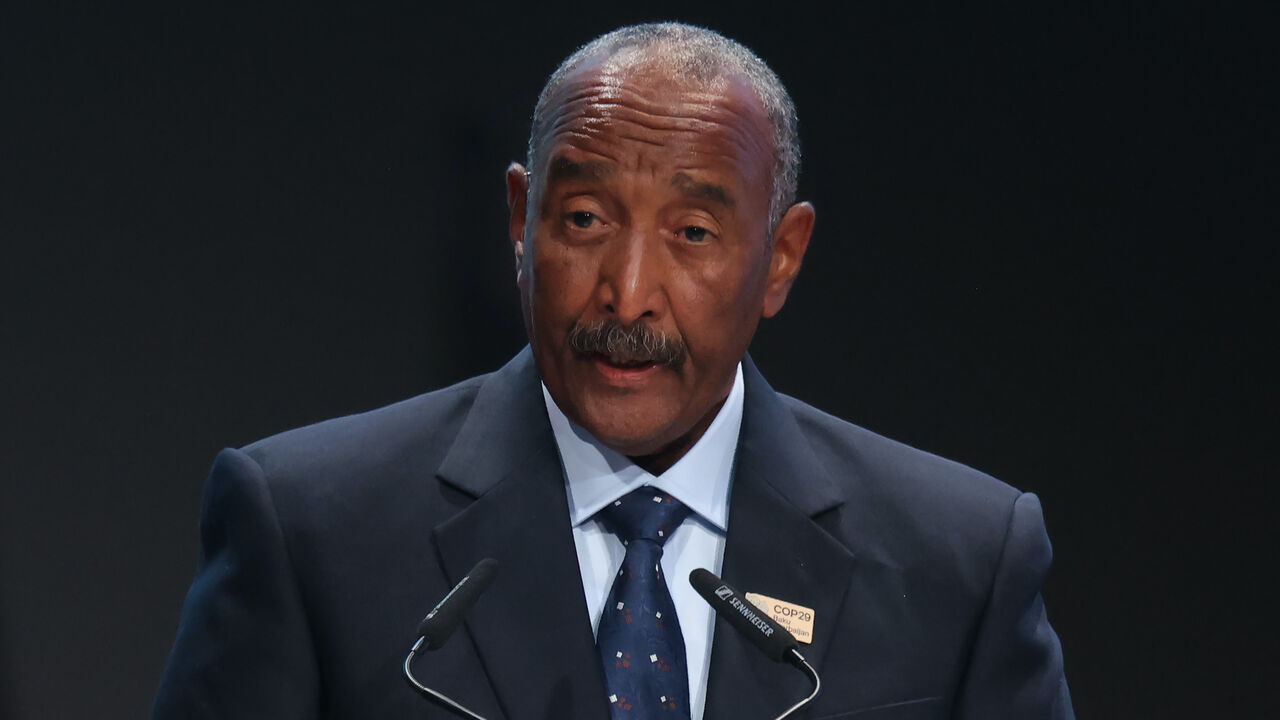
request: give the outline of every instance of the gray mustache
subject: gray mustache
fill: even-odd
[[[650,362],[679,368],[688,352],[680,335],[656,330],[644,323],[637,323],[629,328],[614,320],[606,320],[591,323],[575,323],[569,332],[567,340],[569,347],[578,354],[585,355],[599,354],[607,356],[617,362],[640,364]]]

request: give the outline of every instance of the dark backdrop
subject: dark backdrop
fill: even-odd
[[[620,23],[671,17],[711,25],[757,49],[789,84],[801,113],[805,158],[801,193],[818,207],[818,227],[803,276],[781,318],[764,325],[752,352],[776,387],[880,432],[981,468],[1042,497],[1057,557],[1046,595],[1081,717],[1275,717],[1276,636],[1273,632],[1276,474],[1275,292],[1277,224],[1276,3],[1222,7],[1035,4],[945,10],[914,2],[855,2],[837,11],[790,1],[766,7],[655,5],[643,10],[477,3],[443,13],[424,2],[332,4],[183,3],[167,8],[0,4],[0,262],[3,491],[0,501],[0,716],[7,718],[140,718],[150,705],[194,566],[200,486],[215,451],[301,424],[373,407],[498,367],[524,343],[504,226],[503,167],[522,155],[527,119],[544,76],[579,43]]]

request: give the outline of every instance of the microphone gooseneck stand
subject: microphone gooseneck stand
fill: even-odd
[[[474,720],[487,720],[481,716],[441,693],[420,683],[413,674],[411,664],[416,654],[421,650],[436,650],[442,647],[483,592],[488,588],[496,572],[497,564],[494,559],[483,559],[462,580],[458,582],[423,620],[418,629],[419,636],[403,662],[403,673],[412,686],[428,698],[464,717]]]
[[[420,637],[413,646],[406,658],[403,665],[404,674],[411,684],[420,692],[432,699],[444,705],[460,714],[473,720],[486,720],[486,719],[439,692],[423,685],[414,676],[411,669],[411,663],[416,654],[424,645],[425,637]]]
[[[706,569],[696,569],[690,575],[690,581],[694,588],[713,608],[715,612],[774,662],[790,664],[805,673],[813,683],[813,692],[778,716],[774,720],[785,720],[813,701],[821,692],[821,681],[819,675],[798,650],[798,642],[787,630],[741,598],[736,591]],[[439,649],[460,623],[462,618],[489,585],[496,570],[496,561],[487,559],[477,564],[424,619],[419,627],[419,636],[404,660],[403,673],[412,686],[430,700],[470,720],[487,720],[481,716],[441,693],[419,682],[412,672],[412,661],[419,651]]]
[[[416,689],[436,701],[473,720],[487,720],[439,692],[425,686],[415,679],[411,670],[411,661],[424,642],[425,638],[419,638],[405,659],[403,667],[405,676]],[[821,690],[821,681],[817,672],[798,651],[792,649],[789,661],[808,675],[814,686],[812,693],[776,717],[775,720],[783,720],[797,712],[816,698]]]
[[[821,681],[817,672],[795,648],[790,649],[791,656],[787,660],[805,672],[813,682],[814,688],[811,694],[794,705],[778,716],[774,720],[783,720],[796,712],[814,700],[819,694],[821,690]]]

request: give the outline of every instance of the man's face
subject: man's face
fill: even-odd
[[[615,58],[590,61],[564,82],[551,106],[552,121],[540,144],[538,175],[527,179],[518,165],[507,173],[512,232],[527,331],[541,376],[560,409],[604,444],[630,457],[651,458],[650,467],[662,472],[700,437],[731,389],[736,364],[742,359],[761,317],[779,309],[805,249],[788,239],[780,262],[778,245],[769,242],[768,211],[773,153],[771,128],[755,95],[743,77],[700,84],[675,81],[660,61]],[[610,353],[587,329],[653,331],[669,339],[666,355],[634,347]],[[803,231],[805,244],[812,221],[811,207]],[[570,342],[575,332],[586,341]]]

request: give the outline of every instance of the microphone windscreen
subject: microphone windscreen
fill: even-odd
[[[425,649],[434,650],[442,646],[452,634],[479,597],[491,583],[497,568],[497,562],[490,557],[481,561],[457,584],[421,622],[417,633],[426,640]]]
[[[791,661],[791,650],[798,650],[798,643],[792,635],[763,612],[740,596],[737,592],[708,570],[699,568],[691,572],[689,579],[692,586],[713,608],[715,612],[755,645],[768,657],[776,662]]]

